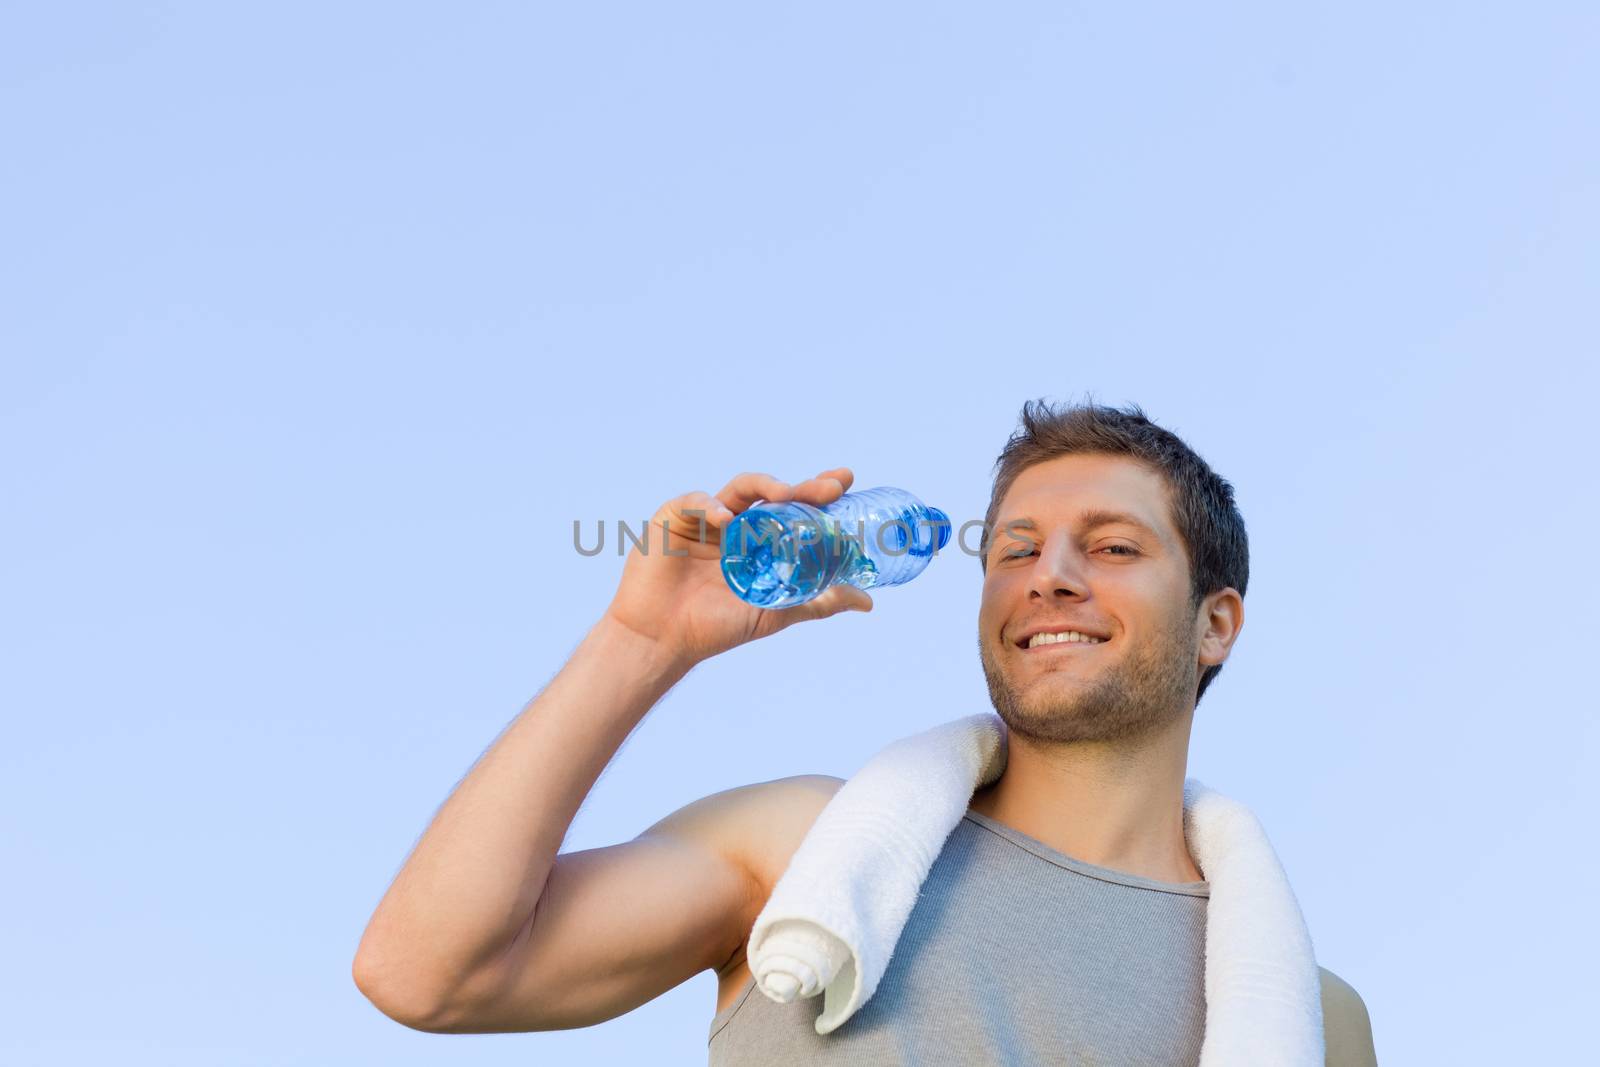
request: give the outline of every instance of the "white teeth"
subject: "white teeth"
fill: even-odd
[[[1032,648],[1045,644],[1068,642],[1069,643],[1102,643],[1103,639],[1086,635],[1078,631],[1068,631],[1037,634],[1030,638],[1027,647]]]

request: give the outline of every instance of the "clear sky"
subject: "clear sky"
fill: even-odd
[[[0,1060],[26,1064],[703,1063],[716,986],[708,972],[624,1017],[579,1032],[461,1037],[412,1033],[375,1011],[350,981],[350,962],[367,917],[440,802],[498,732],[557,670],[612,595],[622,560],[573,552],[571,521],[646,517],[666,498],[755,468],[795,480],[846,463],[862,488],[896,484],[962,518],[982,516],[994,459],[1028,397],[1137,402],[1235,483],[1254,549],[1244,632],[1197,714],[1189,773],[1256,810],[1291,876],[1321,961],[1364,995],[1384,1063],[1565,1062],[1594,995],[1596,834],[1594,451],[1600,226],[1600,17],[1591,5],[1343,4],[1315,11],[1269,3],[1143,7],[1064,4],[64,4],[0,12],[0,703],[3,707]],[[914,584],[878,593],[876,611],[797,627],[701,666],[652,712],[605,773],[569,833],[569,850],[625,841],[681,803],[735,785],[813,771],[847,777],[888,741],[988,706],[975,646],[978,563],[945,553]]]

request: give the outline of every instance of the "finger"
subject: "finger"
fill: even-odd
[[[794,500],[822,506],[833,503],[848,491],[853,481],[853,473],[849,467],[839,467],[823,471],[813,478],[794,486]]]
[[[845,484],[842,479],[831,475],[820,475],[793,486],[793,499],[800,502],[821,506],[832,503],[845,494]]]
[[[688,540],[699,540],[704,532],[708,541],[712,538],[706,531],[720,528],[733,519],[733,513],[714,497],[703,491],[694,491],[676,497],[664,504],[652,521],[652,525],[659,526],[665,522],[669,534],[680,536]]]
[[[760,472],[747,472],[734,477],[716,496],[720,503],[737,515],[759,499],[779,501],[791,499],[793,487],[769,474]]]
[[[840,584],[829,589],[809,604],[816,608],[818,618],[824,618],[846,611],[857,611],[868,614],[873,609],[873,600],[866,592],[852,585]]]
[[[845,491],[849,491],[853,481],[853,473],[850,467],[837,467],[819,473],[818,478],[835,478],[840,481]]]
[[[807,603],[784,609],[779,612],[785,625],[803,621],[826,618],[848,610],[870,612],[873,607],[872,598],[865,592],[847,583],[832,587]]]

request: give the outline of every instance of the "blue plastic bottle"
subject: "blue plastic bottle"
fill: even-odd
[[[723,530],[721,568],[728,585],[738,597],[760,608],[784,608],[809,601],[834,584],[848,583],[862,589],[903,584],[918,576],[951,536],[950,520],[942,510],[925,505],[905,490],[885,487],[846,494],[823,508],[797,502],[760,501],[739,514]]]

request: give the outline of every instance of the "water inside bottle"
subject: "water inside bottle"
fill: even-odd
[[[741,598],[758,607],[768,608],[803,602],[826,587],[841,571],[852,567],[853,583],[865,588],[871,584],[877,568],[857,550],[855,542],[838,534],[837,525],[824,518],[819,524],[801,518],[784,521],[760,508],[753,508],[737,516],[725,529],[722,568],[727,580]]]

